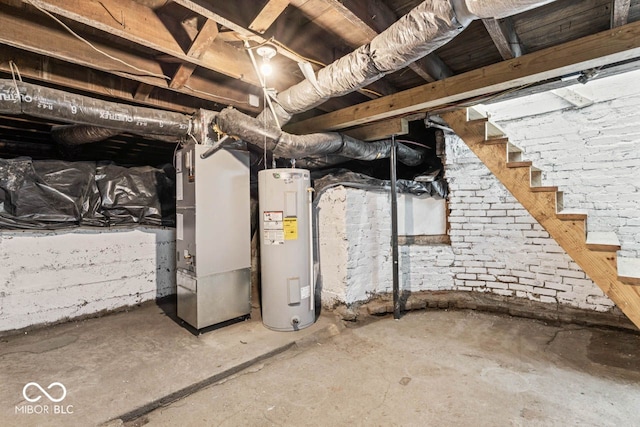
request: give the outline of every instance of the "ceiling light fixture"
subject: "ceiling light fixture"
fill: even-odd
[[[270,63],[271,58],[275,56],[277,52],[276,47],[270,44],[266,44],[256,48],[256,53],[262,57],[262,63],[260,67],[260,71],[264,76],[268,76],[272,74],[273,69]]]

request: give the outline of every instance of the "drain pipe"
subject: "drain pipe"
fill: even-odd
[[[391,201],[391,236],[392,258],[393,299],[394,307],[394,319],[400,319],[400,297],[399,274],[399,259],[398,236],[398,218],[397,195],[397,154],[397,145],[395,135],[392,135],[391,144],[390,169]]]

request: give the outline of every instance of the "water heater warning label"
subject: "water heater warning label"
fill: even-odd
[[[283,222],[284,232],[284,236],[285,240],[298,240],[298,225],[296,217],[286,217]]]
[[[263,214],[263,243],[267,245],[284,245],[285,235],[283,221],[283,211],[265,211]]]

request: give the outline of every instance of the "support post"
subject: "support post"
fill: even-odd
[[[397,168],[397,144],[395,135],[392,135],[391,145],[390,166],[391,194],[391,237],[393,273],[393,289],[394,319],[400,319],[400,297],[399,274],[399,261],[398,238],[398,221],[397,198],[396,172]]]

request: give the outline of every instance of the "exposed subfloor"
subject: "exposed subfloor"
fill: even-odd
[[[190,334],[154,306],[125,313],[44,329],[24,336],[1,339],[0,425],[97,425],[124,415],[126,425],[193,426],[349,425],[562,426],[640,426],[640,335],[622,331],[572,325],[552,326],[538,321],[470,311],[425,311],[408,313],[399,320],[386,317],[345,329],[330,316],[322,316],[318,325],[293,334],[268,331],[255,320],[232,325],[197,337]],[[15,414],[15,407],[29,403],[21,396],[23,387],[30,380],[46,385],[58,380],[69,390],[63,405],[73,405],[74,414],[42,415]],[[122,425],[118,419],[108,425]]]

